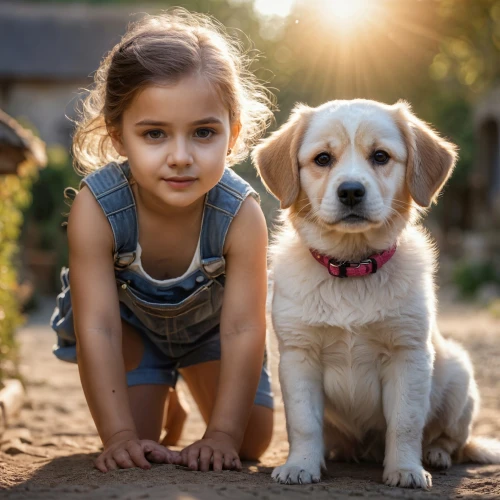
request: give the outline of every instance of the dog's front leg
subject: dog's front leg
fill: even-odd
[[[272,474],[272,478],[279,483],[288,484],[304,484],[319,482],[321,473],[321,468],[324,464],[323,425],[323,396],[322,371],[319,363],[306,349],[284,347],[280,351],[279,371],[285,409],[288,436],[290,447],[289,455],[286,464],[275,469]]]
[[[432,371],[432,354],[426,349],[419,350],[411,349],[401,349],[393,354],[383,369],[383,406],[387,427],[383,479],[386,484],[392,486],[429,489],[432,485],[432,477],[422,468],[422,434],[429,408]]]

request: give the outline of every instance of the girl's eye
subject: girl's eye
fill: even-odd
[[[211,137],[214,133],[214,131],[210,129],[206,128],[199,128],[201,129],[197,129],[195,133],[196,137],[204,139],[207,139]]]
[[[148,139],[156,140],[161,139],[164,135],[163,131],[159,130],[152,130],[145,133],[146,137],[150,138]]]
[[[385,151],[381,150],[377,150],[373,153],[372,157],[373,161],[378,165],[383,165],[387,164],[390,158],[389,154]]]
[[[323,167],[329,166],[332,162],[332,157],[329,153],[323,152],[316,156],[314,160],[317,165]]]

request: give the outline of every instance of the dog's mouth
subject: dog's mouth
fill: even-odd
[[[328,226],[334,227],[338,230],[350,232],[357,232],[364,231],[373,226],[378,225],[377,221],[369,217],[360,211],[360,212],[341,213],[336,215],[334,219],[329,221],[325,220]]]
[[[353,227],[357,226],[361,226],[375,222],[369,218],[365,213],[360,211],[358,212],[353,212],[341,214],[335,222],[334,225],[340,224],[344,226],[344,227],[349,226]]]
[[[366,222],[371,222],[367,218],[361,215],[353,213],[351,213],[346,216],[342,218],[341,218],[339,222],[341,222],[349,224],[358,224]]]

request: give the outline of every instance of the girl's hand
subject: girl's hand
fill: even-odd
[[[150,462],[157,463],[178,463],[179,459],[179,453],[172,451],[165,447],[151,440],[140,440],[135,433],[120,433],[114,440],[112,439],[107,442],[104,450],[94,463],[95,467],[102,472],[106,472],[120,468],[126,469],[127,468],[139,467],[146,470],[151,468]]]
[[[231,470],[236,470],[240,471],[242,467],[234,441],[229,435],[222,432],[213,432],[204,436],[204,438],[183,449],[180,453],[175,463],[178,465],[184,465],[195,471],[199,470],[205,472],[209,470],[211,464],[214,471]]]

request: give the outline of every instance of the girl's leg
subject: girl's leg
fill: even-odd
[[[208,423],[214,406],[218,383],[220,368],[220,360],[201,363],[180,369],[179,371],[185,380],[205,422]],[[248,424],[240,452],[241,459],[246,460],[256,460],[262,455],[269,445],[272,436],[273,426],[273,410],[265,406],[253,405]]]
[[[167,403],[165,407],[164,416],[162,427],[166,430],[166,435],[162,440],[161,444],[165,446],[171,446],[176,445],[180,437],[189,412],[189,406],[185,400],[182,392],[178,389],[170,388]]]
[[[169,385],[161,385],[149,384],[129,387],[128,393],[131,410],[138,434],[140,439],[148,439],[158,442],[161,434],[164,409],[169,390]],[[138,367],[141,362],[144,351],[144,346],[140,334],[129,324],[122,320],[122,349],[126,372],[130,371]]]
[[[254,405],[252,409],[249,421],[244,438],[240,452],[241,459],[246,460],[255,460],[259,459],[269,446],[272,437],[273,429],[273,409],[265,406],[258,405]]]

